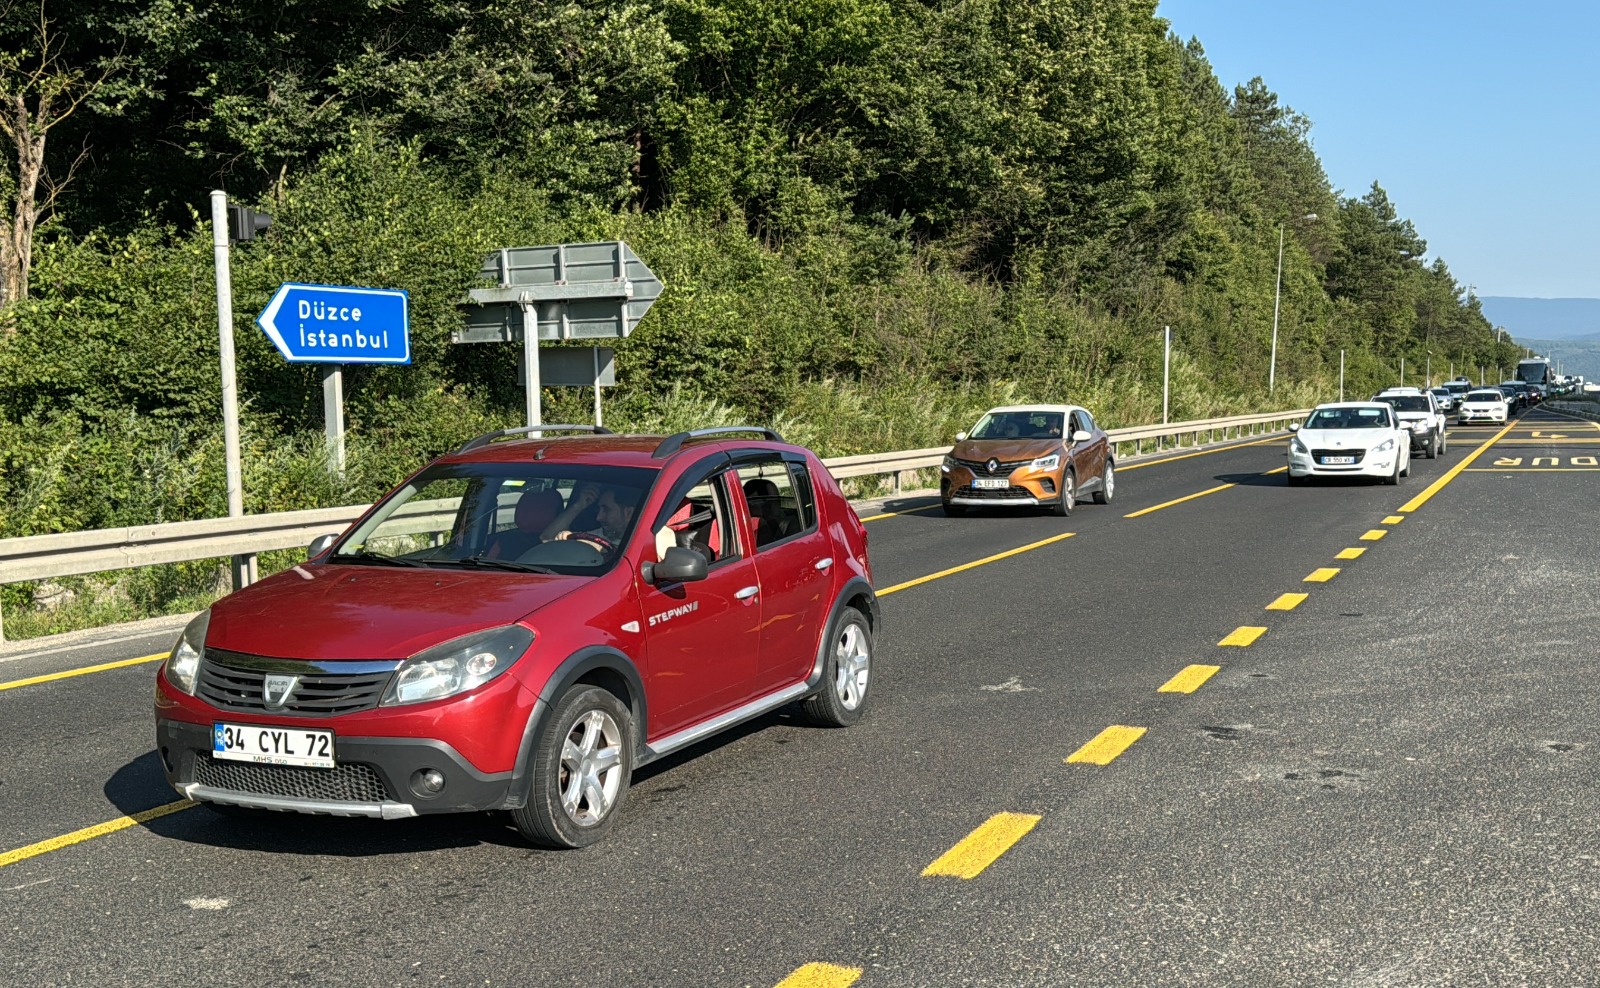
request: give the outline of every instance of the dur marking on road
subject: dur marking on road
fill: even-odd
[[[1250,645],[1267,632],[1268,628],[1257,626],[1241,626],[1217,643],[1219,646],[1238,647],[1245,647]]]
[[[1221,666],[1192,664],[1188,666],[1161,686],[1157,692],[1192,694],[1202,685],[1220,670]]]
[[[797,969],[777,984],[776,988],[847,988],[855,983],[862,975],[862,969],[823,963],[808,963]]]
[[[1003,812],[991,817],[923,870],[922,877],[953,877],[969,880],[976,877],[1036,826],[1041,819],[1039,815]]]
[[[1147,732],[1147,728],[1116,725],[1107,728],[1064,760],[1067,763],[1080,763],[1107,766]]]

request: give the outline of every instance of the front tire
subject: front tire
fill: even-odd
[[[1100,489],[1093,494],[1094,503],[1102,505],[1109,504],[1114,496],[1115,474],[1114,463],[1108,458],[1105,463],[1103,469]]]
[[[821,689],[801,702],[802,714],[815,725],[829,727],[847,727],[859,721],[869,699],[873,642],[870,623],[860,611],[848,607],[842,614],[834,630],[828,654],[823,666]]]
[[[1076,485],[1074,472],[1069,468],[1063,472],[1059,486],[1060,494],[1058,501],[1050,507],[1051,513],[1057,516],[1069,516],[1076,502]]]
[[[1434,459],[1437,455],[1437,449],[1438,439],[1436,435],[1430,435],[1424,449],[1424,454],[1427,459]]]
[[[633,763],[633,726],[628,708],[613,693],[599,687],[580,685],[563,694],[535,741],[534,768],[527,805],[511,811],[518,831],[533,844],[562,850],[583,847],[602,839],[610,830],[626,800]]]

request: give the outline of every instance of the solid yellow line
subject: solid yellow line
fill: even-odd
[[[1460,461],[1423,491],[1398,509],[1399,513],[1408,514],[1418,509],[1469,466],[1480,455],[1509,433],[1514,423],[1507,423],[1505,427]]]
[[[12,864],[69,846],[112,833],[164,816],[191,808],[199,804],[186,800],[180,800],[129,816],[125,816],[100,824],[0,854],[0,868]]]
[[[775,988],[847,988],[860,978],[863,972],[861,968],[851,968],[822,963],[808,963],[797,969],[779,983]]]
[[[1404,521],[1404,516],[1396,515],[1389,515],[1384,518],[1381,523],[1385,525],[1395,525]]]
[[[865,517],[858,519],[864,523],[914,513],[932,510],[942,507],[939,503],[915,508],[911,508],[895,512],[886,512]]]
[[[1105,729],[1093,739],[1063,761],[1067,763],[1085,763],[1103,766],[1107,765],[1125,751],[1136,741],[1146,733],[1147,728],[1115,725]]]
[[[1159,687],[1157,692],[1192,694],[1212,676],[1220,670],[1221,666],[1209,665],[1190,665]]]
[[[165,652],[136,658],[122,660],[55,673],[0,683],[0,691],[48,682],[165,659],[169,653]]]
[[[1228,483],[1210,489],[1186,496],[1151,507],[1127,514],[1123,517],[1130,519],[1135,518],[1196,499],[1204,496],[1222,491],[1237,486],[1235,483]]]
[[[1336,556],[1337,559],[1344,560],[1353,560],[1358,558],[1367,550],[1362,547],[1351,547],[1340,551]]]
[[[1036,826],[1041,817],[1037,815],[1002,812],[991,817],[923,870],[922,877],[945,876],[970,880],[978,875]]]
[[[1266,627],[1250,626],[1241,626],[1217,643],[1221,646],[1246,647],[1253,643],[1267,631]]]
[[[1068,532],[974,561],[901,583],[876,592],[878,597],[884,596],[954,574],[1027,552],[1073,537],[1076,533]]]
[[[1284,593],[1267,606],[1265,610],[1282,611],[1291,611],[1308,599],[1309,594],[1303,593]]]
[[[1340,572],[1339,568],[1324,567],[1315,570],[1304,578],[1302,582],[1325,583],[1331,580]]]
[[[1145,467],[1159,465],[1180,460],[1275,442],[1281,442],[1285,435],[1280,433],[1263,439],[1244,443],[1235,443],[1231,445],[1176,456],[1166,457],[1152,461],[1133,464],[1125,467],[1117,466],[1118,472],[1125,472]]]
[[[1388,530],[1378,529],[1374,529],[1366,532],[1359,538],[1364,541],[1376,541],[1380,540],[1386,536]]]

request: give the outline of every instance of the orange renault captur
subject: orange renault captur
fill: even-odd
[[[1057,515],[1068,515],[1079,498],[1091,492],[1095,503],[1110,503],[1115,489],[1114,453],[1105,432],[1096,425],[1087,409],[1071,405],[1028,405],[993,408],[984,414],[970,432],[958,433],[956,445],[944,459],[941,469],[941,500],[946,515],[960,515],[970,508],[1044,506]]]

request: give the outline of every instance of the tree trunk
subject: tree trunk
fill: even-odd
[[[7,225],[3,259],[0,263],[3,268],[4,297],[0,304],[12,304],[28,298],[33,240],[39,217],[37,193],[42,174],[46,144],[46,133],[31,133],[25,113],[19,114],[17,147],[18,161],[16,199],[11,219]]]

